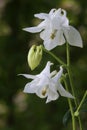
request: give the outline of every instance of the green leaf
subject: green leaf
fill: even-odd
[[[68,123],[71,118],[71,113],[69,109],[65,114],[63,118],[63,122],[64,126],[67,126]]]

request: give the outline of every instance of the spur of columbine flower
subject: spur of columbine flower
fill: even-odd
[[[51,10],[48,14],[46,13],[35,14],[34,16],[38,18],[43,20],[38,26],[34,27],[24,28],[23,30],[34,33],[41,32],[40,34],[40,38],[44,40],[44,45],[47,50],[50,50],[54,48],[59,45],[63,45],[66,42],[68,42],[70,45],[80,47],[84,46],[82,44],[82,40],[79,32],[73,27],[69,25],[69,21],[67,17],[66,16],[66,11],[60,8],[58,10],[54,9],[51,9]]]
[[[63,68],[61,66],[59,72],[53,71],[54,72],[50,72],[50,66],[53,64],[49,61],[48,61],[45,68],[43,70],[40,74],[35,75],[23,74],[19,74],[29,79],[33,79],[33,80],[25,85],[24,92],[27,93],[34,93],[41,98],[45,98],[47,97],[46,103],[50,102],[50,101],[58,99],[60,93],[61,97],[62,96],[70,98],[74,98],[70,93],[65,90],[60,82],[60,78],[61,78],[63,72]]]

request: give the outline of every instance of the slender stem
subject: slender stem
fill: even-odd
[[[51,52],[47,50],[43,47],[43,50],[47,53],[51,55],[51,56],[57,60],[57,62],[65,66],[67,65],[55,55]]]
[[[68,43],[66,43],[66,47],[67,59],[67,69],[69,77],[71,88],[73,96],[76,97],[75,94],[73,85],[71,76],[70,63],[70,58],[69,47]],[[75,104],[77,107],[76,99],[75,97],[74,101],[75,99]]]
[[[70,64],[70,58],[69,47],[68,43],[66,43],[66,47],[67,59],[67,66],[71,65]]]
[[[80,112],[79,111],[87,95],[87,90],[84,94],[84,95],[76,111],[76,112]]]
[[[67,70],[70,82],[72,93],[75,98],[76,96],[74,91],[74,87],[72,86],[74,86],[72,80],[72,76],[70,68],[70,59],[69,46],[67,42],[66,46],[67,60]],[[82,130],[82,125],[80,117],[78,116],[79,123],[80,127],[80,130]],[[74,100],[76,108],[78,105],[76,98]]]
[[[75,119],[73,109],[72,103],[70,98],[68,98],[68,102],[71,113],[72,119],[72,124],[73,130],[77,130],[75,128]],[[68,87],[67,83],[65,79],[64,80],[63,78],[64,82],[67,92],[68,90],[69,92]]]
[[[75,98],[74,97],[75,106],[77,107],[76,95],[75,94],[73,85],[72,80],[71,74],[72,75],[71,73],[70,66],[68,66],[68,69],[67,69],[69,77],[71,87],[72,93]]]
[[[78,116],[79,123],[80,127],[79,126],[80,130],[83,130],[82,125],[82,123],[80,117]]]

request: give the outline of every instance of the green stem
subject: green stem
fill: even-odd
[[[75,94],[73,85],[72,80],[71,73],[70,66],[68,66],[68,69],[67,69],[70,82],[72,93],[75,98],[74,97],[75,106],[77,107],[76,95]]]
[[[70,98],[68,98],[68,102],[71,114],[72,118],[72,124],[73,130],[77,130],[75,128],[75,119],[73,109],[72,103]],[[63,79],[64,81],[65,87],[67,91],[69,91],[68,88],[68,87],[67,83],[65,79]]]
[[[66,43],[66,47],[67,59],[67,66],[71,65],[70,64],[70,58],[69,47],[68,43]]]
[[[79,126],[80,130],[83,130],[82,125],[82,123],[80,117],[78,116],[79,123],[80,127]]]
[[[57,62],[61,64],[62,65],[66,66],[66,64],[55,55],[54,54],[43,47],[43,49],[46,53],[50,54],[53,58],[57,60]]]
[[[72,80],[72,76],[70,68],[70,55],[69,48],[69,44],[67,42],[66,46],[67,60],[67,70],[70,82],[72,92],[73,96],[76,97],[74,90],[74,86]],[[82,130],[82,125],[80,117],[78,115],[79,124],[80,126],[80,130]],[[74,101],[76,108],[78,105],[76,98],[74,100]]]
[[[68,43],[66,43],[66,47],[67,59],[67,70],[69,77],[71,88],[73,96],[76,97],[75,95],[74,88],[72,82],[71,74],[70,65],[70,56],[69,47]],[[75,104],[77,107],[76,99],[75,97],[74,102],[75,100]]]
[[[79,112],[80,109],[87,95],[87,90],[84,94],[84,95],[77,109],[75,113],[78,112]]]

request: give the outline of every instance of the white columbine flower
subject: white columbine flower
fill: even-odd
[[[72,98],[74,97],[70,94],[70,93],[65,90],[59,80],[60,80],[60,78],[63,72],[63,68],[61,67],[60,66],[60,70],[55,76],[55,72],[54,70],[51,74],[50,71],[50,66],[53,64],[49,61],[48,61],[46,66],[40,74],[36,75],[20,74],[21,75],[22,75],[27,78],[32,79],[33,79],[33,80],[25,85],[24,92],[27,93],[34,93],[41,98],[45,98],[47,97],[46,103],[50,102],[50,101],[58,99],[59,95],[58,92],[59,92],[61,96]]]
[[[53,49],[54,48],[59,45],[63,45],[66,42],[68,42],[70,45],[80,47],[84,46],[82,44],[82,40],[79,32],[73,27],[69,25],[69,21],[67,17],[66,16],[66,11],[60,8],[58,10],[54,9],[51,9],[51,10],[48,14],[46,13],[35,14],[34,16],[38,18],[43,20],[39,25],[35,27],[25,28],[23,30],[34,33],[38,32],[42,32],[40,33],[40,37],[44,40],[44,43],[43,43],[46,49],[49,50]]]

